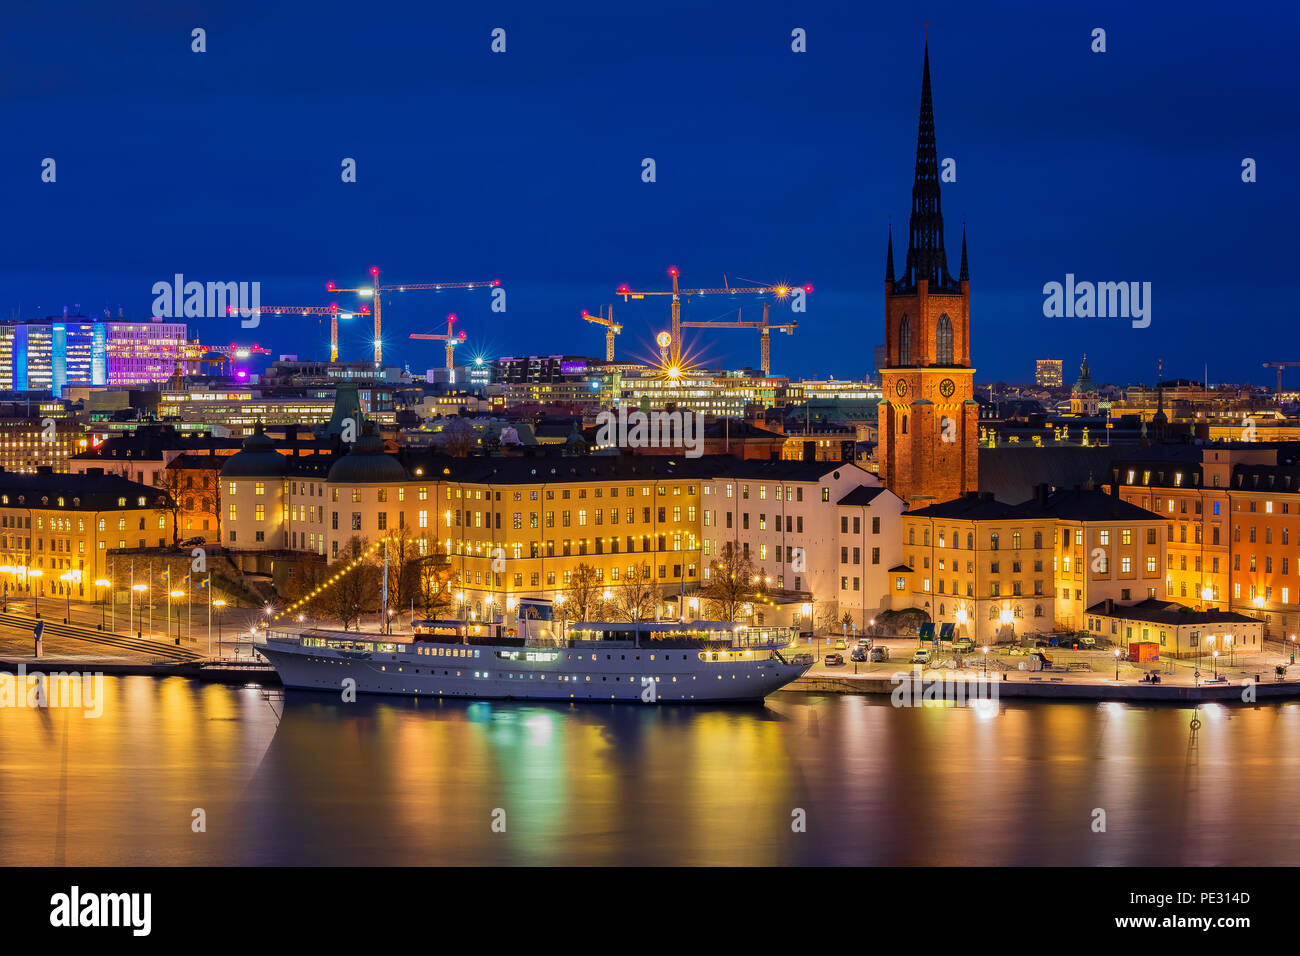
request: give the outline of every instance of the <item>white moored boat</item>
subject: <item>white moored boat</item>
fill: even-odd
[[[811,666],[811,658],[781,653],[796,637],[793,628],[737,625],[729,622],[580,623],[568,626],[565,638],[524,638],[504,635],[500,626],[453,621],[420,621],[414,634],[402,636],[311,629],[295,634],[270,633],[256,645],[259,652],[274,666],[286,688],[340,692],[352,687],[358,693],[484,699],[623,701],[639,703],[757,701],[797,678]]]

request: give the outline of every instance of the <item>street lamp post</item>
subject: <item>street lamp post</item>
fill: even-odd
[[[105,578],[99,578],[94,583],[97,589],[101,591],[100,601],[101,605],[101,631],[105,628],[106,608],[105,599],[101,590],[107,588],[111,589],[112,585],[111,581]]]
[[[1216,681],[1219,677],[1219,673],[1217,669],[1217,661],[1219,656],[1219,652],[1216,648],[1213,653],[1214,678]]]
[[[216,609],[217,631],[217,641],[218,653],[221,643],[221,621],[220,610],[228,603],[222,599],[216,599],[212,601],[212,607]],[[209,627],[209,657],[212,657],[211,630]]]
[[[136,594],[141,594],[146,590],[147,586],[142,583],[132,584],[130,591],[131,595],[129,610],[129,630],[135,630],[133,614],[134,612],[134,602]],[[139,631],[136,635],[139,636]]]
[[[174,589],[168,592],[168,638],[171,639],[171,631],[172,605],[174,600],[185,596],[185,592],[179,589]],[[180,622],[179,615],[177,615],[177,632],[175,641],[178,646],[180,642]]]
[[[40,583],[39,579],[43,576],[43,571],[38,568],[36,569],[30,569],[26,574],[29,579],[37,579],[33,589],[34,599],[35,616],[38,620],[41,617],[39,609]]]
[[[1117,647],[1113,652],[1115,661],[1115,679],[1117,683],[1119,679],[1119,673],[1120,651]]]
[[[65,623],[70,623],[70,598],[72,583],[79,573],[74,570],[70,570],[59,576],[60,580],[63,584],[65,589]]]

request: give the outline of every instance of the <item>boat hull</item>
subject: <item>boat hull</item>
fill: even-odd
[[[804,674],[810,665],[787,663],[776,657],[703,662],[696,650],[680,648],[651,651],[635,647],[567,649],[537,652],[533,656],[552,659],[528,660],[524,648],[495,646],[436,648],[432,651],[468,655],[463,657],[436,656],[418,644],[400,653],[362,653],[269,640],[257,650],[274,666],[285,688],[326,692],[424,697],[517,700],[578,700],[641,703],[666,703],[758,701]]]

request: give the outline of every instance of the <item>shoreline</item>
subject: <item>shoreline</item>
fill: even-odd
[[[0,673],[17,673],[20,665],[28,676],[36,674],[96,672],[108,676],[182,677],[208,682],[235,685],[254,683],[280,687],[280,679],[274,669],[266,665],[242,664],[226,661],[211,662],[193,661],[158,664],[143,662],[115,661],[98,662],[92,659],[26,658],[2,658],[0,662]]]
[[[1300,700],[1300,681],[1188,685],[1168,683],[1162,684],[1068,681],[1046,678],[996,681],[996,698],[1074,701],[1129,701],[1191,703],[1254,703],[1262,701]],[[27,674],[92,671],[113,676],[178,677],[232,685],[255,684],[280,686],[279,676],[269,667],[229,662],[201,662],[156,663],[47,658],[0,658],[0,672],[16,673],[21,665]],[[877,696],[889,696],[903,684],[890,675],[806,675],[775,692]],[[979,674],[937,670],[924,672],[898,671],[919,683],[965,681],[975,684],[984,682]],[[1243,700],[1243,690],[1253,684],[1254,701]]]
[[[1243,703],[1300,699],[1300,681],[1203,683],[1199,686],[1169,683],[1070,681],[1045,677],[1036,679],[988,680],[998,688],[989,699],[1006,698],[1075,701],[1129,701],[1198,703],[1202,702]],[[908,680],[895,682],[894,675],[817,675],[800,677],[779,692],[889,696]],[[903,671],[896,672],[920,684],[933,683],[941,687],[946,682],[968,682],[972,685],[983,684],[984,678],[977,673],[936,670],[920,672]],[[1243,694],[1249,686],[1253,691],[1255,700],[1243,700]]]

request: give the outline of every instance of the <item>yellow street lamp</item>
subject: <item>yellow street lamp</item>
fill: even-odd
[[[112,587],[112,581],[106,578],[99,578],[94,581],[95,587],[100,590]],[[104,630],[105,620],[105,598],[101,594],[100,598],[101,608],[101,630]]]
[[[43,571],[38,568],[25,568],[26,577],[38,579],[43,576]],[[39,599],[40,593],[39,588],[34,592],[35,608],[35,614],[36,618],[40,619],[39,604]]]
[[[184,590],[174,589],[168,593],[168,637],[171,637],[170,625],[171,627],[172,608],[173,600],[185,596]],[[179,618],[177,619],[178,631],[175,643],[179,644]]]

